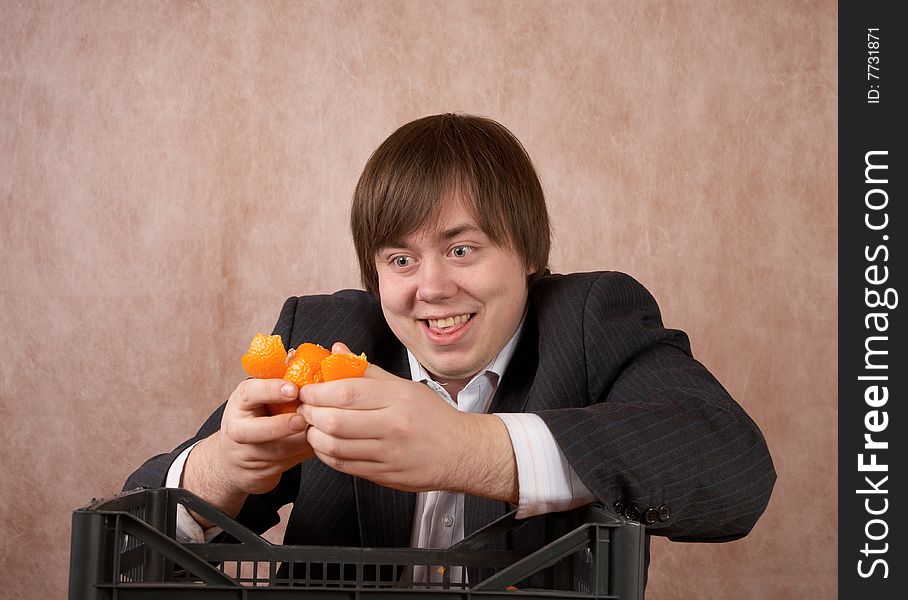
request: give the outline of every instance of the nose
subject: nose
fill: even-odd
[[[420,269],[418,287],[416,296],[419,301],[430,303],[436,303],[452,297],[456,294],[458,287],[449,266],[442,261],[429,260],[423,262]]]

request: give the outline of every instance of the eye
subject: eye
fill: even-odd
[[[404,268],[409,267],[412,261],[412,258],[408,256],[397,256],[393,258],[392,257],[391,261],[394,266],[400,268]]]
[[[475,247],[464,245],[453,247],[451,252],[454,257],[459,258],[463,258],[475,251]]]

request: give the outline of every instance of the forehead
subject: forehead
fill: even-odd
[[[447,242],[463,234],[487,236],[487,235],[476,219],[460,200],[451,199],[445,202],[436,214],[420,227],[388,245],[388,247],[409,247],[420,245]]]

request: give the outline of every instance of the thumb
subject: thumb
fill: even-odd
[[[331,348],[331,352],[335,354],[354,354],[343,342],[338,341],[333,344]]]

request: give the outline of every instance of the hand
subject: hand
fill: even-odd
[[[463,413],[451,406],[425,385],[397,377],[371,364],[363,377],[304,386],[300,391],[301,406],[298,410],[309,424],[307,438],[316,456],[327,465],[339,471],[404,491],[451,490],[517,502],[516,465],[507,429],[495,415]],[[332,350],[336,353],[350,351],[338,342]]]
[[[182,485],[215,505],[228,514],[236,514],[249,494],[264,493],[274,489],[284,471],[315,456],[306,438],[307,424],[302,416],[294,413],[269,416],[265,405],[292,402],[298,398],[298,389],[294,384],[278,379],[248,379],[239,384],[228,400],[222,417],[220,430],[199,443],[190,453],[184,469]]]

